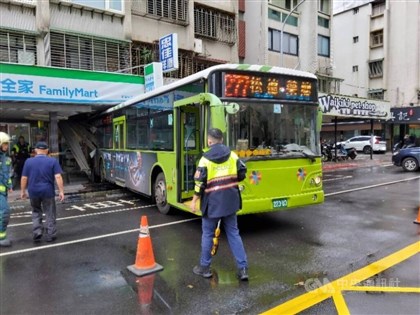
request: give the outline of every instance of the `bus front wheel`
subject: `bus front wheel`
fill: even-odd
[[[169,214],[171,208],[167,201],[167,193],[165,177],[163,173],[159,173],[156,178],[154,185],[154,198],[158,209],[160,213],[165,214]]]

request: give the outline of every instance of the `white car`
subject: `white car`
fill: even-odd
[[[379,136],[358,136],[350,138],[349,139],[340,143],[341,144],[343,145],[345,149],[355,148],[357,152],[358,151],[363,151],[363,153],[368,154],[371,152],[372,146],[372,141],[373,143],[373,152],[386,152],[386,142],[381,140],[383,139]]]

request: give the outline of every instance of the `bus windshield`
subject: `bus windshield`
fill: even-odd
[[[240,157],[248,157],[254,159],[273,158],[308,157],[312,158],[320,155],[319,138],[319,131],[316,127],[317,115],[317,107],[312,105],[298,104],[276,104],[264,102],[238,102],[240,110],[235,114],[230,114],[227,116],[228,126],[226,143],[231,149],[240,153]]]

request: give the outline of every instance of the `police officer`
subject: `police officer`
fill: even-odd
[[[17,143],[12,147],[12,156],[15,175],[14,173],[14,186],[18,185],[20,182],[21,177],[23,168],[25,162],[30,156],[30,146],[25,140],[23,136],[20,136]]]
[[[212,272],[210,268],[211,262],[211,251],[215,229],[219,220],[221,218],[228,241],[232,253],[235,258],[238,270],[237,276],[241,280],[248,280],[248,265],[247,258],[237,224],[237,217],[236,212],[241,209],[241,197],[238,185],[238,182],[243,180],[246,175],[246,167],[238,158],[236,154],[223,144],[223,135],[220,129],[213,128],[208,131],[208,137],[207,141],[210,149],[206,152],[200,160],[194,176],[195,184],[195,192],[190,207],[193,212],[197,212],[196,205],[198,200],[201,199],[202,225],[202,232],[200,264],[193,268],[194,273],[203,277],[208,278],[212,277]]]
[[[10,209],[7,200],[7,196],[9,190],[10,192],[12,188],[11,173],[11,159],[7,156],[9,145],[10,139],[9,135],[3,132],[0,132],[0,247],[4,247],[11,246],[11,241],[7,237],[6,230],[9,222],[10,214]]]

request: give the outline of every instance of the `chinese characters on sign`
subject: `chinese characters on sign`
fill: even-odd
[[[402,122],[406,123],[409,122],[420,121],[420,108],[418,107],[406,107],[402,108],[392,108],[391,111],[391,115],[390,120],[395,123]]]
[[[160,38],[159,41],[159,47],[160,61],[162,64],[162,68],[163,72],[167,72],[179,69],[178,68],[178,47],[177,34],[173,33]]]
[[[0,86],[0,100],[5,101],[9,100],[14,101],[56,102],[71,103],[107,103],[116,104],[130,98],[143,89],[143,84],[109,81],[96,81],[90,80],[72,79],[60,77],[52,77],[37,75],[29,75],[10,73],[1,73]]]
[[[312,82],[298,78],[294,78],[286,79],[264,75],[264,76],[255,75],[235,74],[226,73],[224,77],[225,84],[224,95],[226,97],[243,98],[254,98],[277,99],[307,101],[311,101],[316,100]]]

